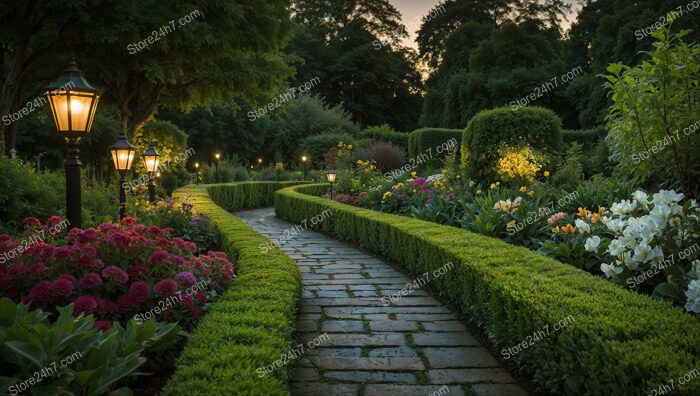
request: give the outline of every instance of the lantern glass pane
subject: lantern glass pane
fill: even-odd
[[[69,127],[67,107],[68,99],[68,95],[49,95],[48,94],[52,112],[55,122],[59,131],[66,131],[70,129]]]
[[[146,170],[148,172],[155,172],[158,167],[159,163],[159,160],[157,156],[146,156],[144,157]]]

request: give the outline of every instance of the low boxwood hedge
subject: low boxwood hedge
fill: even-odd
[[[264,205],[272,201],[273,192],[282,187],[282,183],[241,183],[235,184],[184,187],[176,191],[174,196],[188,199],[198,211],[211,217],[220,231],[225,251],[236,262],[237,278],[233,285],[212,307],[189,337],[187,344],[177,361],[176,371],[163,390],[164,395],[288,395],[289,367],[283,367],[260,379],[256,369],[272,364],[291,349],[297,304],[301,293],[301,276],[296,262],[274,247],[264,255],[258,246],[270,240],[256,232],[225,209],[238,209]],[[259,199],[257,206],[254,199]]]
[[[563,146],[568,147],[571,143],[576,142],[587,148],[594,147],[607,136],[607,130],[603,125],[592,129],[570,130],[562,130],[562,136]]]
[[[440,268],[451,261],[456,268],[431,282],[435,288],[458,305],[467,317],[483,329],[493,347],[505,357],[507,348],[516,346],[538,334],[540,339],[510,358],[516,369],[532,379],[538,388],[556,394],[645,395],[674,379],[677,394],[700,395],[700,377],[690,381],[684,386],[679,386],[679,378],[700,367],[700,320],[675,307],[629,291],[602,279],[524,248],[510,245],[500,240],[437,224],[345,205],[314,196],[325,190],[323,185],[288,187],[274,194],[277,215],[295,223],[330,208],[334,212],[333,220],[314,225],[319,230],[356,243],[403,265],[415,275]],[[553,330],[554,324],[572,316],[572,321],[560,331]],[[549,334],[543,337],[540,332],[548,328]]]

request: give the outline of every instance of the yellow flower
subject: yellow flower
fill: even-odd
[[[549,171],[545,171],[544,173],[544,177],[548,177],[550,176],[550,172]]]
[[[415,189],[414,188],[413,193],[416,193],[418,191]]]
[[[476,195],[481,195],[482,191],[480,189],[476,191]]]
[[[417,175],[418,174],[414,171],[412,171],[411,174],[411,176],[415,178]]]
[[[526,193],[527,191],[527,187],[521,187],[519,191],[522,193]]]
[[[509,222],[508,221],[507,226],[509,228],[511,228],[515,226],[516,222],[517,221],[513,220]]]
[[[470,181],[469,183],[469,187],[474,187],[476,183],[474,181]]]
[[[598,214],[600,214],[602,216],[604,213],[606,209],[605,207],[599,207]]]
[[[404,187],[404,183],[400,182],[393,188],[395,189],[399,189]]]
[[[384,193],[382,200],[385,200],[392,195],[391,192],[388,191]]]
[[[530,195],[528,196],[533,197],[535,194],[534,190],[532,191],[527,192],[527,195]]]
[[[551,229],[552,233],[556,234],[560,232],[560,228],[558,226],[556,227],[555,227]]]
[[[441,173],[444,175],[446,175],[448,171],[446,168],[443,168]]]
[[[490,186],[490,190],[491,188],[492,190],[496,188],[496,184],[492,183]]]
[[[347,148],[348,150],[352,150],[353,145],[352,147],[352,145],[348,145]]]
[[[496,171],[503,180],[509,180],[519,178],[529,181],[533,181],[536,173],[541,169],[541,165],[537,161],[537,156],[530,147],[514,148],[505,145],[500,147],[498,151],[500,156],[496,166]]]
[[[343,147],[343,145],[344,145],[342,141],[338,143],[338,147],[341,148],[339,147]]]
[[[592,215],[592,221],[595,223],[599,222],[601,218],[600,214],[596,213]]]

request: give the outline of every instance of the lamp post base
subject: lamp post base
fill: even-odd
[[[152,203],[155,202],[155,185],[153,182],[152,177],[148,185],[149,201],[150,202]]]

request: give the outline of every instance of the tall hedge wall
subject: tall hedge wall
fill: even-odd
[[[282,183],[242,183],[236,184],[185,187],[175,191],[175,197],[188,199],[196,209],[212,218],[221,234],[225,251],[236,264],[237,277],[233,285],[210,309],[189,337],[186,346],[177,360],[176,371],[163,390],[162,395],[289,395],[288,382],[290,367],[282,367],[272,374],[259,378],[257,369],[271,364],[289,351],[293,344],[292,335],[295,324],[295,314],[301,293],[301,275],[295,261],[275,247],[263,255],[258,245],[270,241],[256,232],[222,207],[238,208],[258,206],[253,199],[260,199],[261,206],[271,202],[274,191],[282,187]]]
[[[527,144],[546,153],[553,153],[562,149],[562,120],[550,110],[539,107],[522,107],[515,111],[508,107],[503,107],[479,112],[471,119],[463,133],[461,157],[464,177],[483,182],[497,181],[494,169],[498,159],[498,150],[501,144],[516,146],[523,144]]]
[[[438,153],[439,149],[443,144],[453,139],[457,140],[458,157],[459,155],[459,148],[462,137],[462,131],[455,129],[427,128],[422,128],[410,133],[408,140],[408,154],[410,159],[415,159],[427,152],[432,153],[432,160],[428,162],[432,166],[441,166],[441,160],[445,158],[446,153]]]
[[[387,125],[383,125],[385,126],[370,127],[362,131],[360,135],[362,139],[370,139],[375,142],[390,142],[404,149],[408,152],[408,146],[409,134],[407,133],[395,131]]]
[[[429,222],[354,207],[307,194],[320,194],[325,187],[313,185],[287,188],[275,193],[275,207],[278,216],[295,223],[330,208],[334,211],[333,221],[314,225],[319,230],[356,243],[401,264],[416,275],[437,269],[451,261],[456,268],[433,281],[433,286],[450,299],[477,325],[482,326],[494,348],[501,351],[533,338],[537,332],[548,331],[509,360],[520,371],[530,376],[538,388],[548,390],[554,394],[581,395],[645,395],[674,379],[677,395],[700,395],[700,378],[679,387],[678,379],[700,366],[700,319],[686,314],[682,310],[627,290],[597,277],[524,248],[510,245],[500,240]],[[555,331],[553,325],[571,316],[573,320],[561,330]]]

